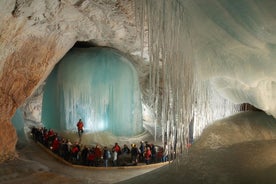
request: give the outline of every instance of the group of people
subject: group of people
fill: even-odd
[[[54,153],[58,155],[67,161],[73,164],[77,164],[91,166],[102,166],[106,167],[110,166],[121,166],[136,165],[139,163],[144,163],[148,164],[168,161],[169,157],[169,153],[167,143],[163,146],[158,146],[151,144],[146,141],[141,141],[139,146],[132,144],[128,148],[128,145],[124,144],[121,149],[120,144],[116,143],[111,147],[109,148],[106,146],[101,147],[100,145],[91,146],[83,145],[78,142],[72,143],[70,139],[64,138],[58,135],[58,133],[53,131],[53,129],[48,129],[44,127],[40,128],[33,127],[31,131],[34,140],[39,142],[48,148]],[[83,129],[79,129],[78,125],[78,133],[80,137],[83,132]],[[83,122],[81,127],[83,128]]]

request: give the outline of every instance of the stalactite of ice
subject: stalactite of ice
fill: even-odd
[[[196,92],[201,95],[196,96],[196,101],[193,105],[194,124],[193,129],[193,137],[195,138],[201,135],[203,129],[214,121],[233,114],[234,112],[238,112],[240,107],[240,105],[234,105],[233,103],[226,99],[220,96],[220,94],[212,88],[211,87],[206,81],[199,81],[197,84],[197,89],[201,91]]]
[[[156,120],[154,126],[161,125],[162,129],[162,140],[170,144],[171,151],[182,152],[189,138],[189,130],[192,130],[192,136],[199,136],[202,131],[207,125],[215,120],[226,116],[236,111],[235,105],[219,96],[209,86],[206,82],[199,80],[198,74],[196,68],[196,60],[194,54],[194,41],[191,35],[192,20],[190,9],[191,1],[169,0],[136,0],[136,12],[137,24],[141,28],[138,30],[142,44],[142,48],[148,47],[149,53],[149,61],[150,65],[149,70],[149,89],[147,95],[149,99],[148,104],[152,109]],[[192,122],[193,127],[189,126]]]
[[[136,71],[130,62],[113,49],[101,48],[90,48],[80,49],[74,48],[61,60],[49,77],[46,83],[43,101],[42,118],[44,124],[48,124],[48,128],[55,128],[59,130],[67,130],[76,131],[76,123],[80,118],[84,121],[85,132],[99,132],[108,131],[117,136],[131,136],[139,134],[143,131],[142,120],[142,111],[139,85]]]

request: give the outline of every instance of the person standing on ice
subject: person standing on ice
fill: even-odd
[[[77,121],[77,126],[79,138],[81,138],[81,136],[83,132],[84,125],[81,119],[79,119],[78,123]]]

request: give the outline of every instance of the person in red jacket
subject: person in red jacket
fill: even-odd
[[[77,123],[78,134],[80,138],[81,136],[81,135],[83,132],[84,125],[81,119],[80,118],[78,122]]]
[[[115,142],[115,144],[112,149],[113,153],[113,166],[118,166],[117,159],[118,161],[118,156],[121,152],[121,148],[120,147],[117,142],[116,144]]]
[[[75,163],[77,160],[78,153],[80,150],[76,142],[72,147],[71,149],[72,161]]]
[[[57,154],[58,154],[60,143],[58,137],[55,137],[55,138],[52,144],[52,148],[51,146],[53,152]]]
[[[102,151],[99,145],[96,145],[95,150],[94,148],[95,156],[95,166],[99,166],[102,154]]]
[[[144,152],[144,156],[146,164],[148,165],[150,162],[151,156],[151,152],[150,147],[146,147],[146,151]]]
[[[88,153],[87,159],[88,161],[88,166],[92,166],[95,165],[95,157],[96,159],[95,153],[93,149],[90,149]]]

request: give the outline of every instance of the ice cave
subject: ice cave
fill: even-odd
[[[142,109],[140,91],[137,73],[131,62],[115,51],[107,48],[74,48],[68,52],[64,58],[59,62],[46,81],[43,97],[42,108],[42,121],[45,126],[53,128],[58,131],[66,130],[69,131],[76,131],[76,122],[81,118],[85,123],[85,132],[100,132],[109,131],[117,136],[134,136],[139,134],[143,131],[142,120]]]
[[[276,96],[276,61],[276,1],[272,0],[104,0],[62,0],[58,1],[38,0],[2,0],[0,4],[0,122],[2,126],[0,130],[0,183],[122,183],[132,184],[145,183],[237,184],[241,183],[272,184],[276,183],[276,104],[274,100]],[[91,146],[111,146],[116,142],[122,145],[138,144],[142,141],[148,141],[161,147],[168,143],[169,154],[172,159],[165,165],[152,164],[126,169],[111,167],[105,169],[76,167],[60,161],[33,141],[30,133],[31,127],[44,127],[51,128],[74,141]],[[76,132],[76,121],[81,118],[85,124],[84,136],[80,139]]]

